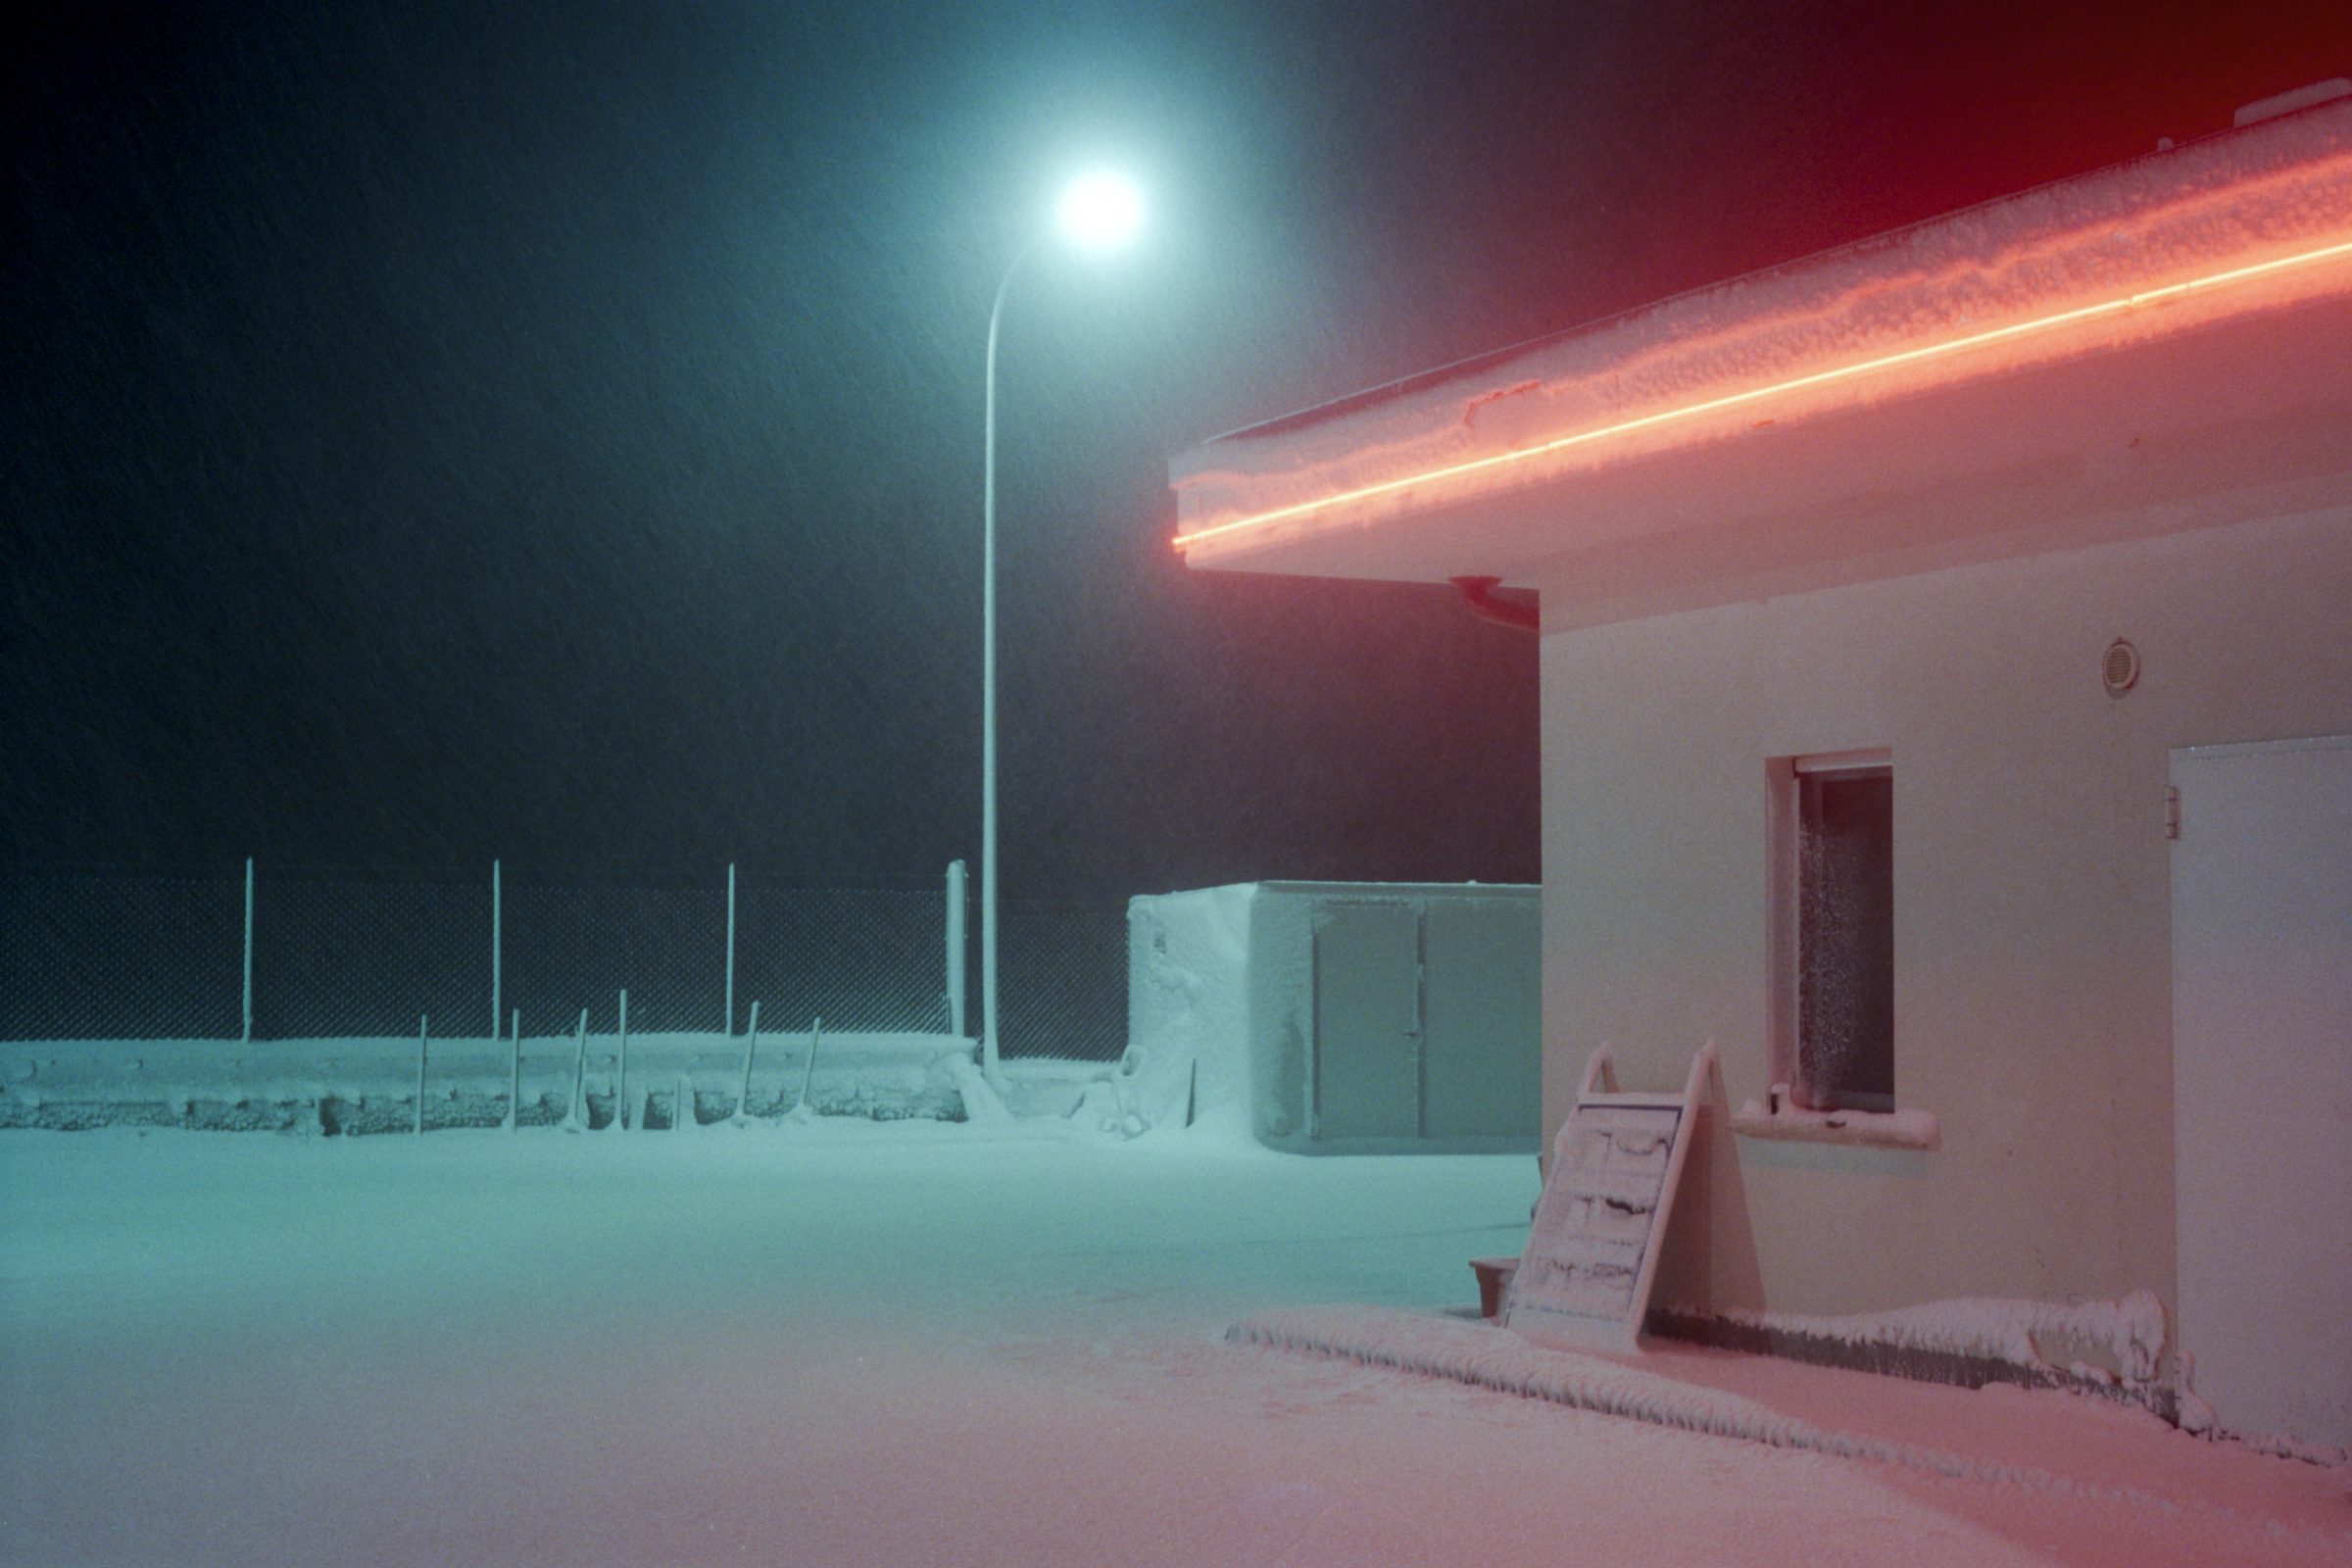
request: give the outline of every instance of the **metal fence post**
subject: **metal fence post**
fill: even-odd
[[[743,1065],[742,1080],[737,1106],[732,1120],[738,1125],[745,1125],[749,1120],[748,1103],[756,1052],[759,1038],[759,1021],[760,1002],[756,1000],[751,1004],[748,1034]]]
[[[813,1017],[810,1025],[808,1054],[805,1063],[799,1099],[793,1108],[797,1111],[808,1104],[812,1085],[813,1066],[821,1041],[822,1017]]]
[[[957,1040],[965,1040],[966,883],[965,861],[957,859],[950,862],[946,875],[946,923],[945,974],[950,1032]]]
[[[241,1044],[250,1046],[253,1030],[253,974],[255,885],[254,859],[249,856],[245,862]]]
[[[492,1025],[492,1040],[496,1039],[502,1014],[502,891],[501,862],[494,858],[492,869],[492,887],[490,1021]]]
[[[14,931],[53,920],[56,932],[36,948],[11,950],[0,983],[0,1033],[15,1039],[197,1039],[256,1049],[282,1041],[400,1037],[420,1011],[442,1020],[442,1057],[453,1041],[507,1046],[514,1097],[514,1008],[505,982],[504,857],[492,859],[487,911],[462,869],[453,880],[355,882],[317,871],[281,876],[273,917],[272,1016],[260,1017],[259,853],[240,858],[241,879],[49,876],[19,867],[0,880],[0,949]],[[966,860],[944,862],[939,883],[771,889],[753,922],[755,986],[743,985],[745,895],[740,862],[729,862],[721,932],[694,928],[710,909],[688,876],[657,889],[527,887],[519,892],[525,966],[542,1013],[629,983],[629,1032],[683,1033],[708,1045],[709,938],[721,936],[723,1030],[730,1051],[756,995],[760,1029],[830,1006],[838,1033],[915,1033],[968,1053],[981,1024],[976,967],[976,885]],[[1054,1020],[1030,1048],[1107,1061],[1125,1045],[1127,941],[1116,911],[1050,906],[1051,927],[1036,926],[1041,906],[1012,905],[1046,960],[1007,973],[1003,1003]],[[239,997],[233,1026],[219,1011],[229,933],[217,928],[234,888]],[[644,1044],[630,1038],[620,1049],[637,1059],[616,1118],[638,1127],[650,1088]],[[488,1001],[499,1010],[487,1039],[460,1021],[482,1003],[483,927],[466,925],[488,915]],[[560,1083],[541,1098],[555,1101],[549,1120],[566,1115]],[[438,1064],[426,1088],[440,1097]]]
[[[614,1124],[624,1131],[629,1127],[626,1078],[628,1044],[628,991],[624,987],[618,991],[618,1028]]]
[[[575,1035],[575,1072],[568,1111],[563,1125],[566,1131],[580,1132],[586,1130],[586,1116],[584,1083],[584,1071],[588,1010],[585,1006],[580,1012]]]

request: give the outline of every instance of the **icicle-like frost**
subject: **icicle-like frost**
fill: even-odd
[[[1787,1416],[1737,1396],[1702,1389],[1578,1352],[1536,1348],[1506,1331],[1454,1319],[1364,1308],[1314,1308],[1269,1312],[1249,1317],[1229,1328],[1227,1341],[1329,1356],[1443,1378],[1550,1402],[1696,1433],[1891,1465],[1943,1477],[2082,1497],[2117,1500],[2178,1514],[2180,1505],[2145,1490],[2080,1482],[2034,1466],[1996,1462],[1856,1433],[1836,1431]]]

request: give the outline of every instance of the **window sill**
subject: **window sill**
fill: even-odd
[[[1846,1110],[1825,1112],[1805,1109],[1784,1102],[1776,1112],[1751,1098],[1732,1116],[1732,1131],[1740,1136],[1767,1140],[1926,1151],[1939,1147],[1939,1125],[1934,1113],[1911,1107],[1888,1112]]]

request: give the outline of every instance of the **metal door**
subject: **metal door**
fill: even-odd
[[[2227,1430],[2352,1447],[2352,1318],[2342,1307],[2352,1273],[2352,737],[2173,753],[2179,827],[2172,867],[2176,1160],[2180,1343],[2196,1356],[2194,1385]]]
[[[1422,1128],[1428,1137],[1539,1137],[1541,1130],[1541,927],[1532,899],[1432,901],[1425,915],[1425,1019]]]
[[[1399,902],[1328,902],[1315,910],[1313,944],[1313,1138],[1413,1137],[1419,1132],[1421,1061],[1420,918],[1413,905]]]

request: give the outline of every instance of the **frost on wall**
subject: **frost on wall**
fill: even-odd
[[[825,1116],[963,1120],[972,1113],[948,1065],[960,1054],[944,1035],[829,1032],[814,1058],[810,1033],[765,1033],[746,1078],[747,1037],[670,1032],[632,1037],[625,1069],[613,1035],[548,1036],[497,1042],[474,1039],[432,1040],[418,1098],[418,1041],[412,1037],[256,1041],[40,1041],[0,1043],[0,1128],[83,1129],[122,1125],[338,1136],[492,1127],[552,1128],[564,1124],[575,1099],[584,1126],[627,1126],[676,1128],[681,1103],[703,1122],[740,1112],[746,1119],[772,1120],[805,1103]]]
[[[2055,1302],[1995,1298],[1961,1298],[1880,1312],[1843,1315],[1812,1315],[1730,1309],[1717,1314],[1726,1321],[1748,1328],[1856,1346],[1879,1346],[1991,1360],[2029,1369],[2063,1369],[2093,1378],[2111,1374],[2132,1384],[2152,1381],[2166,1341],[2166,1316],[2158,1298],[2143,1289],[2117,1300]]]
[[[1190,1125],[1248,1139],[1250,1106],[1247,994],[1241,979],[1248,969],[1250,910],[1256,888],[1244,885],[1136,899],[1130,906],[1129,1049],[1106,1087],[1093,1096],[1092,1114],[1108,1129],[1132,1136]]]

